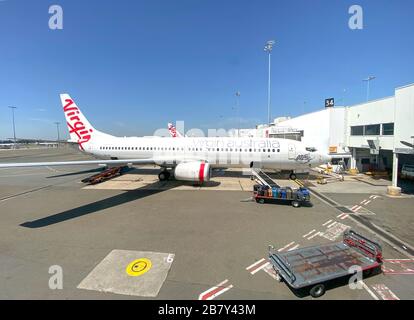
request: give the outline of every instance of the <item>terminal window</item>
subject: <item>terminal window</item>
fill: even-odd
[[[381,126],[378,124],[374,125],[369,125],[365,126],[365,135],[380,135],[380,132]]]
[[[364,134],[364,127],[362,126],[352,126],[351,129],[351,135],[354,136],[363,136]]]
[[[387,123],[382,125],[382,134],[385,135],[394,135],[394,123]]]

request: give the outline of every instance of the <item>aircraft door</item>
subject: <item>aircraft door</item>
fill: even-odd
[[[291,160],[296,159],[296,149],[295,145],[291,144],[289,144],[288,147],[288,159]]]

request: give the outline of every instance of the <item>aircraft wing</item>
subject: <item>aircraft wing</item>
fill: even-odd
[[[143,159],[124,159],[120,160],[89,160],[73,161],[51,162],[44,162],[22,163],[0,163],[0,168],[6,168],[27,167],[31,167],[54,166],[61,166],[82,165],[97,165],[101,164],[116,165],[125,165],[142,164],[140,165],[147,164],[155,164],[160,165],[172,163],[165,160]]]

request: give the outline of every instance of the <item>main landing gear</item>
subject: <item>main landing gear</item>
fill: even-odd
[[[289,176],[290,179],[292,180],[296,180],[297,178],[296,174],[292,171]]]
[[[158,174],[158,177],[161,182],[162,181],[166,181],[170,178],[170,174],[171,175],[169,171],[165,170],[164,170],[162,171]]]

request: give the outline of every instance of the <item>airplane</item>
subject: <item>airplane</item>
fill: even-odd
[[[171,137],[176,138],[176,137],[181,138],[184,136],[178,131],[177,130],[175,126],[171,123],[168,123],[168,129],[171,136]]]
[[[76,141],[81,151],[92,155],[99,160],[26,163],[6,163],[0,164],[0,168],[50,166],[81,165],[138,165],[158,165],[161,169],[158,177],[160,181],[168,180],[172,174],[176,180],[200,183],[210,180],[212,168],[257,168],[275,170],[291,170],[290,179],[296,179],[295,170],[308,170],[330,161],[330,157],[326,154],[319,152],[314,148],[308,147],[299,141],[274,138],[206,137],[183,137],[179,139],[170,137],[117,137],[102,132],[94,128],[81,111],[69,94],[61,94],[60,97],[68,127],[71,141]]]

